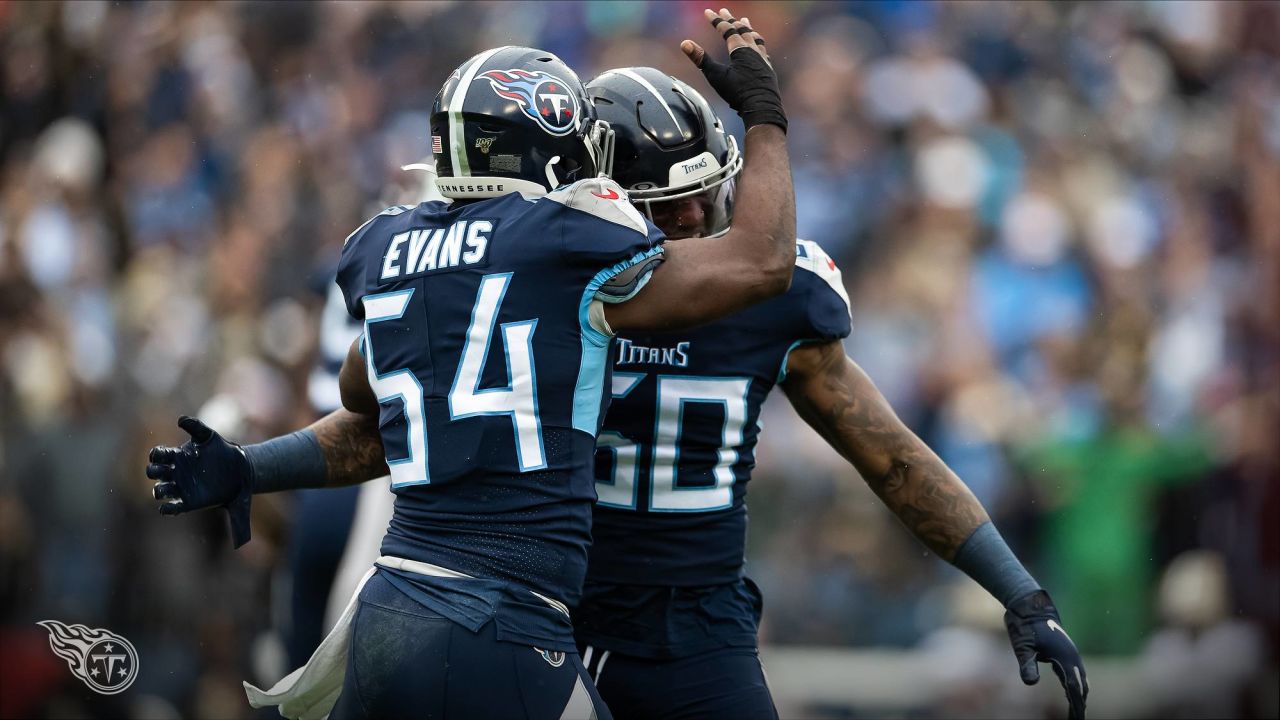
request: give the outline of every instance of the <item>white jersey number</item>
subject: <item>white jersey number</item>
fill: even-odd
[[[480,378],[490,351],[494,325],[511,278],[511,272],[484,276],[480,283],[460,361],[448,397],[451,420],[497,415],[511,418],[521,472],[545,469],[546,463],[538,407],[532,341],[538,320],[501,323],[501,333],[508,377],[507,387],[480,389]],[[407,428],[408,457],[388,462],[393,488],[430,482],[423,388],[411,370],[405,368],[379,375],[369,328],[375,323],[400,319],[406,312],[414,289],[364,296],[366,368],[370,384],[380,403],[401,400]]]
[[[742,443],[748,411],[747,397],[750,385],[749,378],[696,377],[659,375],[656,379],[657,408],[650,478],[649,510],[656,512],[699,512],[726,508],[732,506],[734,477],[732,467],[739,460],[736,448]],[[725,416],[717,462],[712,471],[714,486],[681,487],[678,476],[679,445],[682,433],[685,406],[690,403],[715,403],[723,406]],[[597,442],[597,448],[608,448],[613,457],[612,480],[597,482],[598,503],[604,506],[637,510],[637,490],[642,446],[615,432],[601,432]],[[616,372],[614,376],[613,395],[615,399],[625,397],[645,378],[642,374]]]

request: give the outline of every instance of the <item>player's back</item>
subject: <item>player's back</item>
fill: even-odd
[[[363,318],[366,368],[381,406],[380,429],[397,503],[382,554],[425,562],[476,577],[509,582],[569,604],[575,600],[584,575],[594,489],[591,467],[607,378],[608,337],[591,327],[588,310],[602,283],[660,253],[657,234],[615,194],[594,180],[581,182],[535,200],[514,192],[497,198],[451,205],[435,202],[389,208],[352,235],[344,249],[338,277],[352,315]]]

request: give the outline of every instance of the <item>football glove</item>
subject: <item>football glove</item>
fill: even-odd
[[[744,21],[730,18],[710,16],[712,24],[730,44],[731,51],[728,64],[720,62],[704,53],[697,65],[712,87],[728,105],[740,115],[747,130],[756,125],[773,124],[786,131],[787,119],[782,103],[776,73],[763,51],[764,40]],[[749,46],[734,48],[734,42],[728,39],[734,35],[741,35],[746,43],[755,43],[760,49]]]
[[[211,507],[224,507],[228,512],[234,546],[238,548],[250,540],[250,505],[253,482],[252,466],[240,446],[227,440],[196,418],[182,416],[178,422],[179,427],[190,435],[190,439],[178,448],[159,446],[150,451],[146,475],[157,482],[153,486],[153,498],[165,501],[158,508],[163,515],[174,515]]]
[[[1064,687],[1069,705],[1069,719],[1084,720],[1088,688],[1087,676],[1079,651],[1062,626],[1060,617],[1047,592],[1038,590],[1011,603],[1007,608],[1004,618],[1023,682],[1028,685],[1035,685],[1039,680],[1038,662],[1048,662]]]

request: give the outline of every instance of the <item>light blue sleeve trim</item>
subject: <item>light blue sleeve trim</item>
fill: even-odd
[[[789,359],[791,352],[801,345],[828,342],[827,340],[817,339],[802,339],[792,343],[787,350],[784,355],[778,371],[775,383],[778,384],[782,383],[786,378]],[[829,342],[840,342],[837,340],[833,340]]]
[[[588,283],[581,297],[579,308],[579,316],[582,349],[579,374],[574,393],[572,423],[574,429],[586,432],[595,437],[599,429],[599,421],[604,389],[603,384],[612,338],[590,325],[589,308],[601,286],[616,275],[637,263],[642,262],[663,252],[662,246],[658,246],[638,253],[631,258],[600,271]]]
[[[586,286],[580,302],[579,311],[579,319],[584,337],[601,346],[608,344],[610,337],[591,326],[589,319],[589,310],[591,301],[596,298],[597,291],[606,283],[619,274],[638,263],[643,262],[664,252],[664,247],[660,245],[639,253],[627,260],[616,264],[597,273]],[[637,283],[636,293],[644,283]]]
[[[657,265],[661,264],[664,258],[657,256],[651,256],[641,262],[633,264],[602,284],[600,288],[596,293],[595,298],[607,304],[616,304],[624,302],[635,296],[649,281]]]

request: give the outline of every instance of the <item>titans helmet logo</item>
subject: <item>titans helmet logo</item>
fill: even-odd
[[[108,695],[119,693],[128,688],[136,679],[139,667],[138,654],[129,640],[103,629],[92,629],[80,624],[67,625],[55,620],[45,620],[38,623],[49,632],[49,641],[52,651],[66,661],[72,673],[95,692]]]
[[[577,126],[579,109],[578,100],[564,81],[543,71],[512,70],[492,70],[481,74],[489,83],[494,92],[501,97],[515,101],[526,116],[533,120],[545,131],[554,136],[563,136],[572,132]]]

